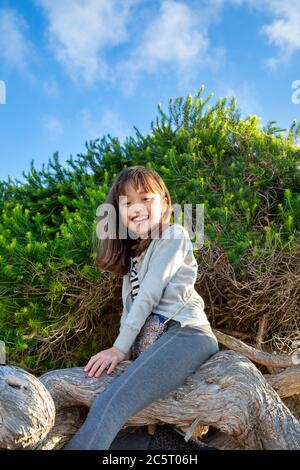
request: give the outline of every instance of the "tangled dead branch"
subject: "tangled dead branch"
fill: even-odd
[[[251,261],[250,254],[242,260],[242,266],[246,275],[241,275],[237,278],[234,269],[220,248],[213,251],[207,250],[201,255],[205,257],[206,268],[199,271],[196,286],[205,301],[206,311],[215,329],[225,331],[233,336],[235,331],[242,338],[247,338],[247,342],[252,346],[270,353],[285,354],[290,354],[294,351],[293,346],[300,338],[300,249],[294,253],[281,251]]]

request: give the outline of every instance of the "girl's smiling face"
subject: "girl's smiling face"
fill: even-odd
[[[121,195],[119,198],[119,210],[122,223],[131,231],[140,236],[147,233],[153,227],[159,224],[162,216],[167,207],[167,197],[163,197],[158,193],[146,192],[142,189],[139,193],[129,184],[126,189],[126,195]]]

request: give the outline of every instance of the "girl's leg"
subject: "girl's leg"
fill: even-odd
[[[186,378],[190,375],[204,362],[211,356],[218,352],[218,345],[214,337],[210,333],[208,328],[198,329],[187,326],[181,327],[179,322],[170,319],[168,330],[159,338],[134,361],[130,365],[125,372],[119,376],[101,393],[95,398],[84,423],[79,430],[68,443],[64,449],[69,450],[77,449],[88,450],[107,450],[119,431],[129,418],[154,401],[158,400],[183,384]]]

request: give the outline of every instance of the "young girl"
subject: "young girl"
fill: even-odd
[[[209,357],[218,352],[218,344],[204,311],[204,302],[194,287],[198,266],[193,253],[192,244],[187,231],[182,225],[170,223],[171,211],[171,198],[168,190],[158,173],[142,166],[134,166],[121,171],[115,181],[106,200],[115,210],[115,217],[108,221],[111,227],[116,228],[116,237],[101,239],[97,265],[103,270],[123,275],[122,297],[123,305],[119,334],[111,348],[101,351],[92,357],[84,368],[89,377],[98,378],[106,368],[109,375],[120,362],[129,359],[144,324],[150,314],[164,324],[164,332],[132,362],[126,370],[120,375],[102,392],[94,400],[84,424],[68,443],[64,450],[81,449],[107,450],[122,427],[130,417],[183,384],[186,378],[202,365]],[[118,232],[121,226],[127,230],[128,238],[118,238]]]

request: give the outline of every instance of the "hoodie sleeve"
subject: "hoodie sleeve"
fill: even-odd
[[[119,349],[126,354],[128,352],[150,313],[153,311],[154,307],[158,305],[167,284],[180,268],[189,250],[193,250],[188,233],[183,230],[172,232],[170,239],[162,237],[158,240],[157,245],[150,258],[147,271],[139,287],[138,293],[134,300],[126,318],[121,325],[118,336],[114,342],[113,346]],[[177,234],[173,238],[173,233]]]

